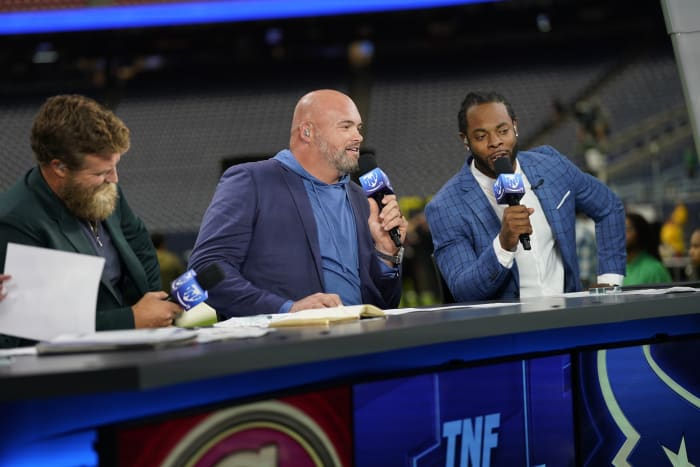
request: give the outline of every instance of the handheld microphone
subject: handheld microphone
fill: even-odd
[[[218,264],[214,263],[205,267],[198,272],[193,269],[187,271],[173,281],[171,285],[171,293],[168,298],[170,300],[175,300],[187,311],[205,301],[208,297],[207,291],[223,280],[224,274]]]
[[[373,168],[367,167],[371,170],[358,178],[366,196],[371,197],[376,201],[381,211],[383,207],[382,200],[385,195],[394,194],[393,188],[390,183],[388,176],[382,170],[376,167],[376,161]],[[389,232],[392,240],[397,247],[401,247],[402,244],[398,227],[394,227]],[[370,164],[374,161],[368,159],[365,164]]]
[[[513,169],[510,160],[506,157],[499,157],[494,162],[495,171],[498,176],[494,186],[494,193],[498,204],[507,204],[511,206],[519,205],[519,201],[525,195],[525,189],[522,177],[520,174],[513,173]],[[525,250],[530,250],[531,246],[529,234],[521,234],[519,238],[522,245]]]

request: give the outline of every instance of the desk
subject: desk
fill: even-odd
[[[0,411],[3,415],[3,439],[0,443],[0,464],[19,463],[23,459],[36,459],[37,447],[52,445],[55,450],[64,435],[87,433],[102,426],[204,407],[227,405],[334,384],[348,384],[394,374],[413,373],[470,364],[479,364],[586,349],[662,341],[700,334],[700,296],[697,292],[650,296],[618,294],[563,298],[553,297],[525,300],[514,305],[412,313],[321,328],[281,329],[261,338],[229,341],[149,351],[129,351],[72,355],[16,357],[11,364],[0,366]],[[76,449],[90,450],[91,436],[77,443]]]

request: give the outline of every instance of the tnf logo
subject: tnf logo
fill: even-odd
[[[378,185],[379,179],[379,175],[376,170],[374,170],[367,174],[363,177],[366,183],[366,185],[370,188],[372,188]]]
[[[443,438],[447,438],[446,456],[445,467],[452,467],[457,466],[462,467],[489,467],[491,463],[491,451],[498,446],[498,435],[497,430],[500,425],[500,412],[488,415],[443,422]],[[457,453],[458,441],[460,446],[459,453],[459,464]]]
[[[518,188],[520,186],[520,182],[519,178],[514,175],[510,175],[506,177],[507,183],[507,184],[509,188],[514,189]]]

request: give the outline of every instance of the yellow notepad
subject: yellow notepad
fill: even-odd
[[[314,325],[326,325],[343,322],[358,320],[362,318],[377,317],[386,317],[385,313],[379,308],[373,305],[363,304],[362,305],[344,306],[324,308],[309,309],[296,312],[277,315],[273,315],[269,324],[270,327],[280,327]]]

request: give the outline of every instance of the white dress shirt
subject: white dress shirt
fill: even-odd
[[[532,190],[526,189],[525,194],[520,201],[521,204],[534,209],[530,219],[534,232],[530,235],[532,250],[524,250],[519,242],[515,251],[503,250],[497,234],[493,241],[493,248],[501,265],[510,269],[516,260],[518,265],[520,289],[520,298],[530,297],[558,295],[564,292],[564,268],[562,258],[551,229],[544,215],[543,210],[537,197]],[[503,219],[503,214],[507,205],[501,205],[497,204],[493,188],[495,181],[478,170],[472,159],[471,168],[474,176],[490,203],[499,219]],[[530,188],[531,184],[516,162],[516,168],[515,172],[521,175],[525,186]]]

